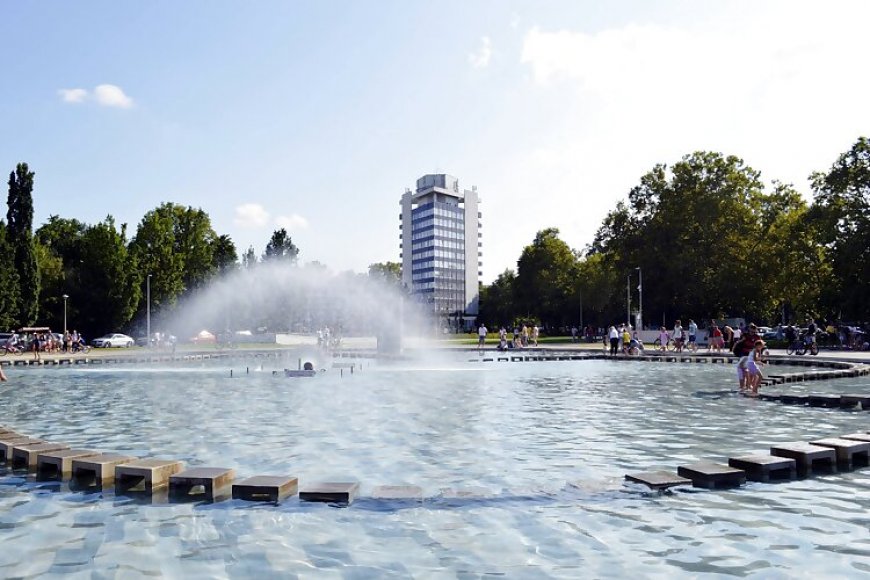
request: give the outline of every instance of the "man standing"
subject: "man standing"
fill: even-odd
[[[619,341],[619,333],[615,327],[616,326],[611,326],[609,330],[610,352],[613,357],[617,354],[618,345]]]
[[[688,327],[688,349],[696,353],[697,349],[697,333],[698,327],[694,320],[690,319]]]
[[[483,351],[488,330],[482,322],[478,329],[478,343],[479,351]]]
[[[672,336],[677,352],[682,352],[683,344],[683,329],[681,325],[681,320],[677,319],[675,323]]]

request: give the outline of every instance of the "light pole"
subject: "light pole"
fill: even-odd
[[[638,287],[639,293],[639,305],[637,319],[636,323],[638,330],[642,330],[643,328],[642,322],[643,318],[642,297],[643,288],[642,281],[642,271],[641,267],[637,267],[639,274],[639,283]]]
[[[630,280],[630,271],[627,276],[627,324],[631,327],[631,319],[630,308],[631,303]]]
[[[151,274],[148,274],[146,278],[146,344],[150,350],[151,344],[151,334],[150,327],[151,329],[150,318],[150,286]]]
[[[64,321],[63,325],[64,331],[64,336],[66,335],[67,331],[67,301],[69,297],[67,294],[63,294],[62,297],[64,301]]]

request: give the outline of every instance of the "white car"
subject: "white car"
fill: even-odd
[[[123,347],[129,348],[133,346],[135,342],[133,338],[124,334],[115,333],[102,336],[92,341],[93,346],[98,348]]]

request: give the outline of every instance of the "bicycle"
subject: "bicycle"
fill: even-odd
[[[20,355],[24,353],[23,349],[17,346],[13,345],[2,345],[0,348],[0,356],[6,356],[7,354]]]
[[[676,345],[673,339],[669,338],[665,348],[669,351],[673,351],[676,350]],[[654,350],[661,351],[661,342],[660,338],[656,338],[654,342],[653,341]]]

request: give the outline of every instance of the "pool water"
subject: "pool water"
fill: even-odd
[[[361,499],[346,508],[288,500],[277,506],[228,501],[211,504],[151,504],[108,493],[83,495],[0,470],[0,575],[161,576],[194,578],[287,576],[341,578],[474,576],[499,573],[512,578],[730,575],[772,577],[836,577],[870,574],[870,469],[775,485],[752,483],[732,491],[681,490],[661,496],[622,483],[626,472],[675,467],[702,459],[725,461],[728,456],[766,450],[772,444],[868,430],[868,413],[795,407],[734,396],[734,365],[653,364],[640,362],[580,361],[520,363],[473,363],[447,358],[434,363],[390,365],[365,362],[356,372],[329,370],[313,380],[272,376],[276,366],[245,372],[245,362],[221,363],[161,368],[124,367],[15,369],[0,389],[0,424],[52,441],[105,451],[185,460],[188,465],[234,467],[238,478],[261,474],[298,475],[301,488],[309,481],[361,481]],[[375,485],[422,486],[424,502],[378,501],[366,497]],[[786,387],[820,392],[869,392],[870,380],[863,378]]]

